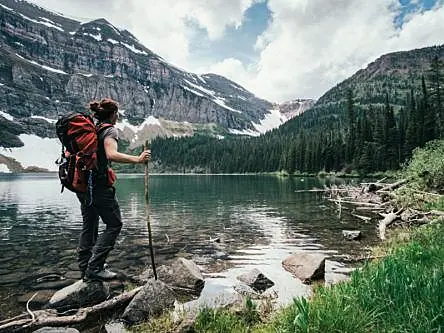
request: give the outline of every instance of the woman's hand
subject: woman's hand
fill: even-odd
[[[142,152],[138,157],[138,163],[147,163],[150,158],[151,155],[151,151],[150,150],[146,150]]]

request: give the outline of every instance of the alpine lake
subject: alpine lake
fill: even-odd
[[[216,297],[220,292],[232,290],[237,276],[256,267],[276,284],[279,299],[283,302],[308,293],[308,287],[293,277],[282,266],[282,261],[294,251],[322,252],[329,256],[326,279],[333,281],[351,269],[338,261],[343,257],[364,255],[369,247],[378,243],[375,223],[367,223],[351,215],[352,211],[343,207],[340,213],[336,204],[328,200],[322,191],[314,192],[309,190],[334,184],[359,183],[358,179],[284,177],[269,175],[149,175],[149,214],[145,206],[143,175],[118,175],[117,196],[121,209],[124,225],[115,247],[107,261],[111,269],[130,275],[136,275],[151,265],[147,226],[147,218],[151,224],[156,266],[178,257],[190,258],[200,267],[206,282],[201,297]],[[79,202],[74,194],[66,190],[60,194],[61,188],[56,174],[0,174],[0,320],[26,311],[26,302],[38,291],[31,308],[36,309],[42,306],[56,290],[73,283],[80,278],[76,260],[76,249],[82,221]],[[342,235],[342,230],[360,230],[363,236],[360,241],[348,241]],[[100,222],[100,231],[105,226]]]

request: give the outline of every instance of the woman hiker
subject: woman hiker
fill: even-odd
[[[116,199],[115,190],[113,186],[108,185],[108,170],[110,162],[125,163],[146,163],[150,157],[150,150],[145,150],[138,156],[129,155],[118,152],[118,131],[113,125],[99,132],[98,159],[98,170],[93,189],[92,204],[90,204],[90,196],[86,193],[78,193],[77,196],[81,204],[81,211],[83,219],[83,224],[79,244],[77,249],[79,266],[84,281],[99,280],[111,280],[117,277],[116,273],[106,269],[105,264],[106,258],[113,247],[122,227],[122,220],[119,205]],[[101,101],[93,101],[89,105],[94,117],[97,121],[97,125],[104,123],[115,125],[118,118],[118,104],[109,98]],[[98,236],[99,215],[107,228]]]

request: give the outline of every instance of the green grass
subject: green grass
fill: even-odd
[[[444,248],[441,243],[444,238],[444,226],[442,222],[419,232],[415,233],[411,242],[396,249],[390,256],[379,262],[365,265],[362,270],[354,272],[350,283],[344,283],[328,288],[322,287],[316,290],[311,301],[307,302],[301,299],[295,300],[293,304],[284,310],[270,323],[265,328],[261,328],[259,332],[354,332],[444,332]]]
[[[200,333],[206,332],[217,333],[228,332],[239,333],[243,332],[262,333],[332,333],[336,332],[347,333],[369,332],[373,333],[444,332],[444,248],[442,244],[444,237],[444,224],[440,222],[414,232],[407,243],[388,249],[390,254],[379,262],[368,263],[361,269],[353,273],[350,282],[338,284],[332,287],[318,287],[309,301],[303,298],[295,299],[292,304],[275,314],[273,318],[266,320],[258,314],[255,304],[250,299],[241,312],[205,309],[198,315],[194,331]]]

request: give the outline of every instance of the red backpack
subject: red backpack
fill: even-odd
[[[60,159],[56,162],[59,166],[59,178],[61,182],[63,191],[65,187],[73,192],[82,193],[90,192],[92,199],[93,174],[98,168],[98,134],[103,130],[114,125],[106,123],[96,126],[91,116],[83,113],[71,113],[60,118],[56,123],[56,133],[62,144],[62,154]]]

